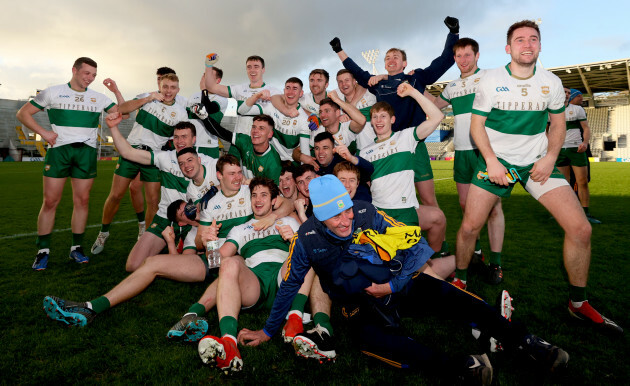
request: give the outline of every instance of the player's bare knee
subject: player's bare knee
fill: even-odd
[[[47,196],[45,195],[43,200],[42,209],[47,211],[56,209],[58,205],[61,200],[61,196],[57,197]]]
[[[240,261],[236,258],[228,258],[226,259],[222,259],[221,264],[219,270],[219,276],[225,277],[229,276],[238,275],[241,266]]]

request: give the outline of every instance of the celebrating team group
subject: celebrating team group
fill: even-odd
[[[587,184],[582,184],[589,133],[583,108],[569,102],[579,91],[565,90],[559,78],[536,65],[541,46],[540,28],[528,19],[511,25],[507,33],[508,65],[490,70],[478,69],[479,45],[474,39],[459,37],[459,20],[448,16],[444,22],[449,30],[443,52],[426,67],[408,72],[406,51],[394,47],[385,54],[386,75],[372,75],[358,66],[342,48],[339,37],[329,43],[344,67],[336,75],[338,90],[328,91],[329,73],[319,68],[309,74],[310,93],[304,93],[302,80],[290,76],[281,91],[264,84],[265,62],[259,55],[246,58],[247,84],[224,86],[217,53],[207,55],[199,92],[187,100],[179,96],[179,78],[170,67],[157,70],[158,89],[125,101],[114,79],[103,81],[118,102],[87,88],[96,78],[97,63],[87,57],[78,58],[69,83],[45,89],[17,112],[18,120],[49,143],[43,174],[44,199],[39,216],[35,270],[47,269],[55,215],[67,177],[71,177],[73,199],[71,260],[84,264],[90,260],[81,247],[87,220],[89,195],[97,170],[97,130],[102,110],[120,156],[103,210],[101,229],[90,253],[100,254],[117,231],[112,222],[128,189],[138,217],[139,235],[125,262],[129,275],[110,291],[87,302],[74,302],[50,295],[43,300],[48,317],[68,325],[86,326],[99,314],[143,292],[157,276],[183,282],[208,282],[208,288],[167,333],[168,340],[196,342],[200,358],[227,372],[242,370],[243,360],[237,345],[257,346],[280,332],[285,342],[292,344],[297,355],[322,361],[336,358],[332,304],[340,306],[354,345],[365,354],[389,364],[459,377],[472,383],[491,384],[494,370],[485,352],[454,358],[410,338],[403,330],[401,317],[430,312],[474,326],[492,351],[521,352],[550,372],[567,367],[568,353],[529,332],[523,323],[511,320],[510,297],[505,290],[498,311],[466,290],[468,275],[479,272],[491,285],[503,282],[501,256],[505,225],[501,204],[518,182],[551,213],[565,233],[563,255],[569,282],[568,312],[596,329],[624,333],[616,323],[600,314],[588,301],[586,291],[591,251],[591,231]],[[430,160],[424,140],[440,125],[449,104],[454,112],[454,175],[463,215],[453,256],[445,240],[446,219],[436,200]],[[238,313],[262,308],[271,310],[265,326],[261,330],[238,329]],[[438,80],[455,63],[462,75],[449,83],[436,99],[424,89]],[[236,99],[238,116],[233,131],[220,126],[230,98]],[[580,185],[579,200],[562,172],[573,166]],[[121,133],[118,124],[136,110],[135,122],[127,139]],[[491,250],[483,256],[478,237],[486,222]],[[46,109],[53,130],[43,129],[32,116]],[[204,316],[216,306],[218,326]],[[312,315],[313,330],[303,331],[307,315]],[[219,139],[230,148],[225,155],[219,146]]]

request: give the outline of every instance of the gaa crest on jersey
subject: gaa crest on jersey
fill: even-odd
[[[170,114],[172,118],[175,118],[176,114],[176,112],[172,111],[174,112],[170,112],[172,113]]]
[[[261,172],[263,172],[264,168],[262,165],[258,167],[258,171]]]
[[[293,122],[293,126],[296,126],[297,124],[297,120],[294,120]]]
[[[573,115],[574,114],[574,110],[573,112],[572,110],[568,112],[569,115]]]
[[[541,91],[543,95],[548,95],[550,92],[549,86],[541,86]]]
[[[245,198],[239,198],[239,205],[243,205],[245,202]]]
[[[90,101],[93,103],[96,103],[97,99],[93,97],[91,99],[90,97]]]
[[[391,141],[390,144],[392,146],[394,146],[396,143],[395,139],[394,141]]]
[[[480,78],[475,78],[474,81],[475,84],[479,82],[480,80]]]

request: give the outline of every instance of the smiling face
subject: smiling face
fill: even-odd
[[[284,197],[289,198],[293,198],[296,193],[297,186],[292,174],[292,173],[287,171],[279,177],[279,187],[281,192]]]
[[[284,94],[286,101],[289,106],[293,106],[297,105],[300,98],[303,94],[302,86],[300,84],[291,82],[286,82],[284,90]]]
[[[323,224],[332,232],[339,237],[344,238],[349,236],[352,232],[352,222],[354,215],[352,208],[350,208],[345,210],[337,215],[323,221]]]
[[[179,88],[179,83],[180,82],[164,78],[160,81],[160,94],[164,95],[164,99],[162,102],[166,104],[170,104],[174,103],[175,98],[180,89]]]
[[[309,86],[310,90],[313,95],[319,95],[326,91],[328,84],[325,77],[321,74],[312,74],[309,78]]]
[[[359,181],[357,176],[354,172],[347,170],[342,170],[337,173],[337,177],[345,187],[351,199],[354,198],[357,189],[359,185]]]
[[[175,150],[178,151],[184,148],[189,147],[193,147],[195,142],[195,138],[192,134],[191,130],[187,128],[182,129],[175,129],[173,135],[173,145],[175,146]]]
[[[463,77],[465,77],[473,73],[477,68],[477,62],[479,58],[479,53],[475,54],[471,46],[469,45],[462,48],[456,49],[454,57],[456,63]]]
[[[272,199],[270,190],[267,186],[261,185],[256,185],[251,192],[251,199],[252,209],[254,214],[257,218],[261,218],[267,216],[271,212],[276,199]]]
[[[390,136],[392,131],[391,129],[392,125],[395,121],[395,117],[390,115],[388,111],[384,110],[376,110],[371,113],[371,123],[376,135],[380,139],[385,138]]]
[[[188,178],[193,180],[198,179],[201,173],[201,178],[203,178],[203,171],[202,171],[200,158],[192,153],[186,153],[177,157],[179,166],[184,176]]]
[[[247,75],[250,81],[250,83],[254,84],[261,83],[263,78],[263,74],[265,73],[265,69],[261,61],[255,60],[251,60],[246,62],[246,67]]]
[[[72,79],[71,83],[75,84],[81,90],[85,89],[95,80],[97,73],[96,67],[91,66],[85,63],[82,63],[80,68],[72,67]]]
[[[273,130],[269,123],[263,120],[254,120],[252,124],[251,132],[250,132],[252,144],[255,146],[264,146],[265,148],[273,136]]]
[[[321,105],[319,110],[320,114],[320,119],[324,127],[328,128],[332,126],[338,125],[338,121],[340,114],[340,110],[335,108],[331,105],[326,103]]]
[[[352,75],[348,73],[344,73],[337,76],[337,81],[339,90],[343,95],[347,97],[354,92],[356,86],[356,82]]]
[[[324,167],[328,166],[332,162],[334,155],[333,151],[334,145],[329,139],[325,139],[314,143],[314,151],[316,159],[319,164]]]
[[[535,65],[541,50],[541,46],[539,34],[534,28],[528,27],[522,27],[514,30],[511,37],[510,42],[505,48],[507,54],[511,54],[512,62],[522,66],[528,66]]]
[[[395,75],[401,73],[407,65],[406,59],[405,59],[403,54],[400,50],[394,49],[390,49],[386,54],[384,61],[385,63],[385,68],[389,75]]]
[[[309,190],[309,184],[312,179],[317,178],[317,176],[314,172],[310,171],[306,171],[305,173],[300,176],[296,178],[297,187],[299,192],[305,197],[309,198],[310,197]]]
[[[224,164],[222,172],[217,171],[217,177],[219,180],[221,189],[226,196],[230,196],[239,191],[242,183],[243,177],[242,171],[240,165],[228,164]]]

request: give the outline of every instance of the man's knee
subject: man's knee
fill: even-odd
[[[582,244],[586,244],[590,243],[592,233],[592,229],[591,224],[584,218],[570,225],[569,229],[565,232],[567,236]]]
[[[55,210],[61,200],[61,196],[44,195],[43,204],[43,209],[46,210]]]
[[[238,258],[228,258],[226,259],[222,259],[221,264],[219,270],[219,277],[225,277],[238,275],[242,265]]]

